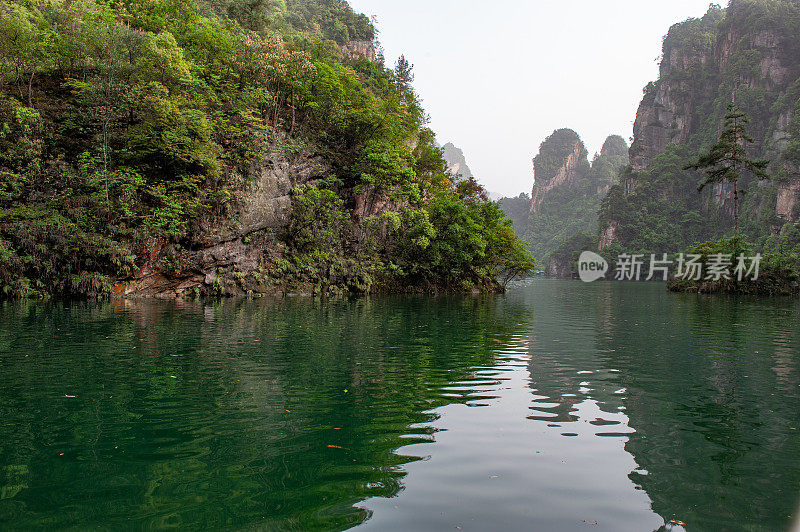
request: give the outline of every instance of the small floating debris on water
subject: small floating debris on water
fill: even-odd
[[[598,524],[599,523],[595,520],[583,520],[582,522],[588,525],[593,526],[597,526]]]
[[[343,447],[336,445],[327,445],[327,448],[340,449],[344,449]]]
[[[170,378],[175,379],[177,379],[177,376],[175,376],[171,375]]]
[[[75,398],[78,396],[74,395],[69,395],[65,394],[64,397],[67,398]]]

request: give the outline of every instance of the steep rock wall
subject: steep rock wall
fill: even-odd
[[[564,186],[569,187],[576,187],[582,175],[581,171],[585,166],[586,159],[577,143],[574,148],[557,172],[553,178],[536,180],[532,190],[531,212],[536,214],[540,212],[545,196],[551,191],[558,187]],[[533,166],[534,180],[536,175],[535,160]]]
[[[294,187],[313,179],[323,178],[331,172],[331,167],[322,157],[309,149],[298,154],[289,154],[277,148],[265,155],[261,167],[253,168],[237,196],[234,209],[228,216],[202,219],[189,250],[179,250],[163,241],[153,240],[146,242],[137,254],[137,269],[132,279],[122,280],[114,288],[116,296],[174,298],[194,290],[202,292],[214,289],[233,296],[241,290],[237,287],[220,287],[215,284],[221,276],[233,274],[245,276],[258,269],[267,258],[280,256],[284,250],[279,235],[289,224],[291,212],[291,192]],[[253,286],[253,291],[270,292],[269,287]],[[179,268],[174,267],[175,262],[181,263]]]
[[[646,87],[634,122],[634,141],[630,150],[631,171],[623,177],[621,190],[610,194],[635,195],[642,180],[646,180],[648,193],[667,203],[687,203],[686,208],[695,210],[683,196],[695,188],[700,179],[699,172],[680,172],[680,167],[691,162],[718,138],[728,103],[733,100],[752,118],[747,131],[756,141],[747,148],[751,157],[764,157],[771,161],[770,173],[775,179],[770,183],[760,183],[747,175],[740,184],[747,191],[741,213],[759,227],[749,227],[754,239],[761,233],[779,232],[784,224],[798,220],[800,165],[786,155],[789,145],[797,139],[791,128],[800,91],[800,33],[795,22],[800,16],[800,6],[795,2],[766,2],[762,0],[741,0],[722,10],[712,6],[706,16],[674,25],[665,38],[659,79]],[[732,186],[714,185],[703,195],[705,219],[718,219],[723,226],[732,225],[733,191]],[[641,209],[646,201],[640,198],[625,208],[632,212],[609,209],[602,213],[599,231],[601,249],[618,241],[619,227],[636,218],[634,210]],[[674,164],[669,183],[663,180],[668,163],[660,156],[666,152],[683,160]],[[696,232],[696,238],[712,238],[716,233],[710,230]],[[636,235],[638,230],[625,230],[624,235]]]
[[[537,172],[537,162],[544,159],[545,151],[551,149],[549,144],[550,139],[543,144],[539,155],[533,161],[534,183],[531,196],[531,213],[537,214],[541,212],[542,205],[547,194],[557,188],[564,187],[575,188],[579,186],[580,180],[586,176],[588,167],[587,152],[579,137],[575,133],[574,138],[561,138],[562,145],[552,149],[559,150],[551,156],[562,159],[555,163],[555,172],[553,172],[553,162],[548,153],[547,168],[542,164]]]
[[[373,41],[363,40],[352,40],[341,46],[342,54],[349,59],[354,59],[363,58],[373,62],[376,60],[376,50]]]

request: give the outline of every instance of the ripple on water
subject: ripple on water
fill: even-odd
[[[800,464],[800,311],[796,302],[670,295],[659,285],[534,281],[495,298],[378,298],[326,303],[311,301],[226,301],[215,303],[124,302],[120,305],[3,304],[0,316],[0,527],[337,529],[363,525],[384,531],[447,528],[572,530],[590,525],[595,530],[653,530],[674,519],[696,530],[739,529],[787,530],[797,506]]]

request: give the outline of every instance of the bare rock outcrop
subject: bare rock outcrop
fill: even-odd
[[[310,180],[325,177],[331,170],[330,165],[320,156],[309,150],[295,155],[277,147],[264,156],[262,166],[251,169],[235,199],[233,211],[228,216],[207,218],[200,223],[194,237],[195,245],[189,249],[178,249],[162,240],[150,239],[137,253],[137,269],[131,279],[121,280],[113,289],[118,297],[143,297],[174,298],[195,291],[203,292],[211,290],[232,295],[241,288],[233,286],[222,286],[218,280],[226,276],[235,275],[243,277],[258,269],[268,258],[280,256],[284,248],[279,237],[290,221],[293,188]],[[259,292],[269,291],[269,287],[252,287]]]
[[[373,41],[365,40],[352,40],[341,46],[342,53],[346,58],[354,60],[359,58],[363,58],[373,62],[376,60],[376,50]]]
[[[579,136],[573,130],[563,129],[555,132],[542,143],[539,154],[533,160],[534,183],[531,196],[531,213],[536,214],[540,212],[546,195],[554,189],[564,186],[577,189],[581,180],[588,175],[589,165],[587,157],[588,153]]]

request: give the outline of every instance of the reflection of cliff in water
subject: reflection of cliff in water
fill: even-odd
[[[712,529],[721,521],[757,522],[767,530],[778,530],[796,510],[800,491],[800,392],[800,330],[800,310],[796,302],[774,300],[760,301],[674,296],[665,299],[663,311],[653,318],[657,325],[649,330],[621,329],[613,364],[620,367],[629,395],[628,414],[637,432],[626,447],[650,475],[636,479],[654,500],[654,509],[668,519],[675,517],[700,529]],[[785,332],[795,330],[790,339]]]
[[[609,305],[613,284],[586,285],[585,290],[558,290],[559,283],[554,283],[555,289],[548,294],[546,307],[537,312],[534,326],[530,334],[531,356],[529,367],[531,378],[531,386],[535,395],[530,419],[546,422],[553,425],[579,421],[579,405],[587,401],[597,404],[597,408],[612,416],[617,416],[624,407],[615,368],[606,365],[607,349],[598,348],[597,327],[610,326]],[[619,424],[615,421],[609,421],[609,425]],[[577,286],[565,282],[563,286]],[[603,420],[597,420],[598,425],[603,424]]]
[[[667,521],[674,519],[689,523],[692,528],[714,530],[720,522],[760,523],[764,530],[780,530],[796,512],[800,493],[800,307],[796,301],[727,299],[665,294],[662,285],[603,283],[564,290],[541,288],[531,336],[531,384],[534,394],[530,418],[566,435],[578,434],[582,423],[596,425],[595,436],[626,437],[624,449],[634,457],[637,467],[629,477],[651,497],[653,510]]]
[[[344,528],[364,521],[369,513],[353,506],[367,497],[390,496],[402,489],[402,465],[417,458],[396,455],[398,447],[431,439],[431,409],[444,404],[473,401],[476,397],[446,389],[451,383],[468,380],[474,366],[493,366],[495,353],[521,326],[520,311],[501,299],[459,298],[448,299],[378,298],[339,302],[230,300],[212,304],[138,301],[108,305],[5,304],[0,310],[0,361],[4,369],[0,391],[0,471],[25,472],[0,478],[0,488],[26,486],[12,498],[0,498],[0,526],[6,517],[17,524],[36,523],[124,526],[236,527],[255,523],[268,528]],[[53,449],[63,450],[69,461],[54,455]],[[90,494],[104,493],[102,505]],[[74,489],[61,490],[67,478]],[[61,430],[68,418],[70,431]]]
[[[699,529],[714,529],[719,522],[761,523],[765,530],[779,530],[796,511],[800,493],[800,336],[800,306],[796,301],[780,300],[753,301],[663,294],[660,285],[617,285],[614,290],[594,286],[586,289],[587,297],[565,296],[551,322],[537,317],[538,358],[530,364],[537,394],[547,397],[536,401],[534,418],[557,423],[576,420],[581,401],[596,400],[604,412],[616,412],[622,405],[630,427],[636,431],[630,434],[624,448],[634,456],[639,468],[630,477],[650,495],[654,510],[666,520],[679,519]],[[560,338],[569,338],[570,353],[559,350]]]

